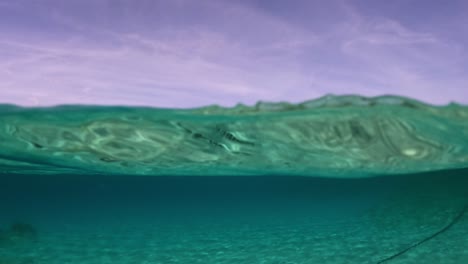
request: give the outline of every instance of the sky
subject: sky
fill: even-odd
[[[135,105],[182,108],[215,104],[230,106],[240,103],[251,105],[259,101],[279,101],[300,102],[328,94],[376,96],[389,94],[412,97],[432,104],[468,103],[468,1],[402,0],[335,0],[320,1],[308,0],[109,0],[0,0],[0,102],[31,106],[45,106],[63,104]]]

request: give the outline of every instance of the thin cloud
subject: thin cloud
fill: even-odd
[[[122,18],[112,13],[105,13],[103,18],[96,18],[96,10],[87,21],[86,14],[74,14],[72,10],[57,6],[49,17],[45,9],[38,7],[32,11],[37,16],[43,16],[47,25],[56,30],[54,34],[24,34],[28,27],[0,33],[0,101],[25,105],[45,105],[69,103],[147,105],[163,107],[190,107],[210,104],[233,105],[240,102],[252,104],[259,100],[270,101],[302,101],[329,93],[373,95],[394,93],[414,97],[434,103],[446,103],[453,100],[468,102],[467,88],[468,80],[464,73],[466,54],[460,42],[442,38],[436,33],[411,29],[398,21],[384,17],[364,15],[350,5],[342,5],[348,15],[332,24],[323,24],[323,28],[299,26],[283,16],[277,16],[246,4],[223,1],[207,1],[200,5],[171,3],[163,9],[174,17],[154,18],[158,23],[152,22],[150,14],[163,6],[162,2],[148,2],[147,10],[138,10],[141,17],[132,16],[132,5],[122,6]],[[178,14],[186,14],[186,22],[181,22]],[[129,25],[121,29],[121,18]],[[104,12],[105,6],[100,5],[95,8]]]

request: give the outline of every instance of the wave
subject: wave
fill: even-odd
[[[287,175],[350,178],[395,174],[402,174],[468,167],[468,106],[453,103],[445,106],[434,106],[413,99],[395,96],[365,97],[352,95],[348,96],[327,96],[297,104],[260,102],[253,106],[239,105],[229,108],[214,105],[195,109],[163,109],[143,107],[65,105],[53,107],[35,107],[31,108],[0,104],[0,174],[115,174],[156,176],[163,175],[210,175],[214,176],[231,175]]]

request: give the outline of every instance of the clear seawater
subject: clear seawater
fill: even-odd
[[[0,264],[25,263],[191,263],[462,263],[468,262],[468,108],[460,105],[437,107],[405,98],[393,97],[368,98],[349,96],[345,97],[328,97],[295,105],[285,103],[275,104],[260,103],[253,107],[220,108],[216,106],[186,110],[116,107],[66,106],[51,108],[24,108],[8,105],[0,106]]]

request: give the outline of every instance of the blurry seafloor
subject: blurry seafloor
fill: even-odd
[[[388,96],[373,98],[353,96],[337,97],[330,96],[296,105],[260,103],[253,107],[241,106],[230,108],[209,107],[189,110],[174,110],[143,108],[64,106],[53,108],[24,108],[8,105],[0,106],[0,264],[27,263],[343,263],[468,263],[468,107],[454,104],[437,107],[406,98]]]

